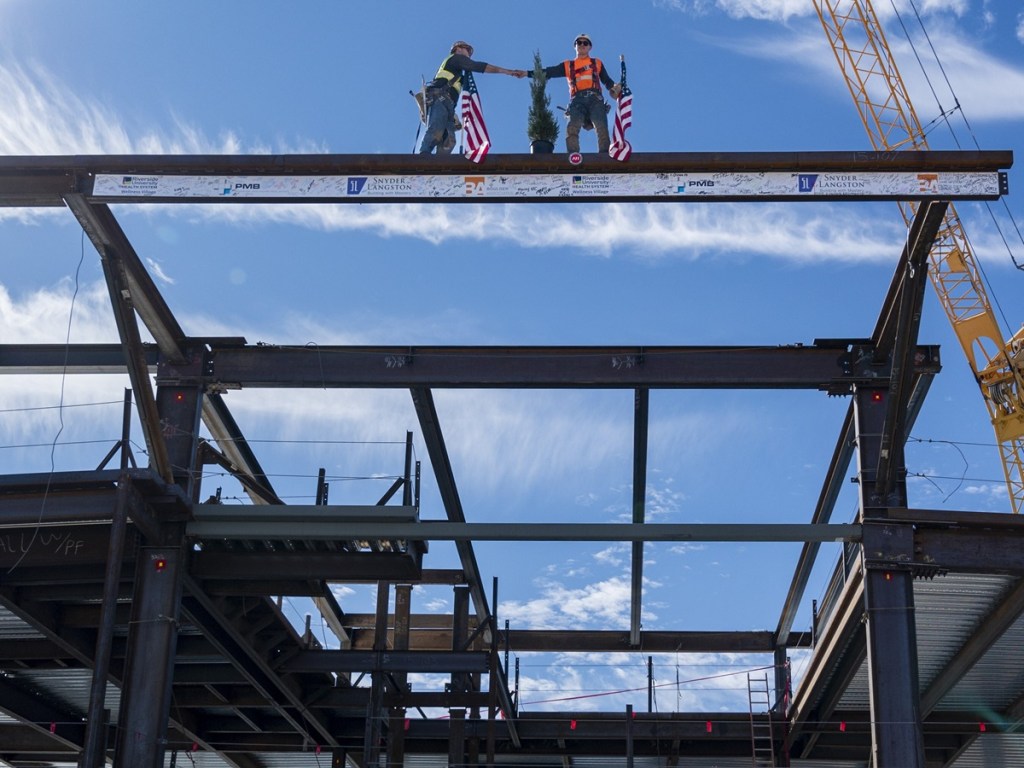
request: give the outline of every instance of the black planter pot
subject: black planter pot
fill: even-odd
[[[530,146],[531,154],[551,154],[554,150],[554,143],[546,140],[533,140]]]

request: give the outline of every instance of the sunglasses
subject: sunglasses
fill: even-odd
[[[584,40],[575,40],[575,45],[591,46],[591,42]]]

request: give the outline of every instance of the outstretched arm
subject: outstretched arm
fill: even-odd
[[[564,74],[564,63],[563,63],[543,68],[543,72],[547,80]],[[526,70],[526,76],[532,79],[534,75],[533,70]]]
[[[527,72],[521,69],[513,70],[504,68],[490,64],[486,64],[483,72],[505,74],[518,78],[522,78],[527,76]]]

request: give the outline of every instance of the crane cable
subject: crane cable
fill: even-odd
[[[955,107],[947,111],[943,107],[919,54],[894,0],[889,0],[895,15],[911,48],[940,112],[940,119],[944,120],[949,128],[952,138],[958,149],[962,148],[948,117],[953,111],[958,111],[976,148],[981,149],[979,142],[950,81],[937,51],[931,40],[920,13],[914,0],[908,0],[934,59],[954,100]],[[1014,256],[1013,251],[990,205],[986,201],[985,206],[1014,266],[1019,270],[1024,271],[1024,264],[1019,263]],[[1005,199],[1001,198],[1002,204],[1019,240],[1024,244],[1024,237]],[[985,280],[989,282],[986,275]],[[1006,319],[1004,314],[1004,324]]]

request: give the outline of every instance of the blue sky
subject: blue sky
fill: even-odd
[[[784,0],[484,3],[468,13],[403,1],[299,3],[0,0],[0,152],[9,155],[179,153],[409,153],[419,124],[409,91],[431,76],[454,39],[469,40],[481,61],[525,69],[537,49],[548,65],[571,55],[574,36],[586,31],[604,60],[627,59],[636,115],[629,136],[636,152],[857,150],[871,147],[810,3]],[[187,333],[281,344],[785,344],[870,335],[905,233],[895,204],[792,204],[113,207]],[[813,509],[848,401],[810,392],[656,392],[651,395],[648,520],[659,522],[807,522]],[[468,520],[612,522],[630,519],[632,392],[435,392]],[[1024,18],[1017,3],[937,0],[916,3],[928,40],[906,0],[896,2],[916,53],[888,3],[876,6],[922,123],[958,103],[962,109],[928,135],[932,149],[1021,149],[1024,124]],[[417,458],[428,461],[407,392],[231,392],[226,400],[283,497],[308,504],[319,466],[328,469],[334,503],[369,503],[381,494],[402,465],[404,432],[415,431]],[[52,342],[76,342],[117,340],[98,258],[69,211],[0,210],[0,338],[11,343]],[[775,629],[798,545],[657,545],[645,549],[644,629]],[[929,292],[921,342],[942,345],[944,362],[908,449],[911,503],[918,507],[1008,511],[996,447],[981,398],[946,318]],[[628,628],[629,545],[500,544],[476,548],[484,579],[500,578],[499,617],[517,627]],[[123,378],[0,378],[0,461],[7,472],[42,471],[61,469],[94,467],[118,437]],[[1024,323],[1023,274],[1014,268],[1004,237],[1021,263],[1019,167],[1005,203],[957,205],[1008,332]],[[524,702],[551,698],[545,691],[609,691],[644,686],[644,656],[559,660],[560,673],[524,662]],[[477,77],[495,153],[526,152],[527,84],[498,74]],[[661,659],[656,662],[659,683],[767,664],[764,659]],[[661,709],[688,709],[694,698],[744,686],[741,676],[668,688],[658,695]],[[836,552],[826,547],[796,625],[805,629]],[[448,590],[418,588],[413,611],[451,610]],[[580,708],[647,707],[642,693],[580,700]],[[431,477],[424,476],[422,517],[444,516]],[[342,606],[359,613],[373,604],[367,593],[340,591]],[[452,547],[432,546],[428,567],[452,567]],[[228,479],[211,475],[203,490],[242,496]],[[836,510],[841,523],[854,513],[853,485]],[[551,83],[552,104],[566,104],[564,83]],[[594,134],[583,134],[583,152],[594,151]],[[298,622],[307,607],[289,605]]]

